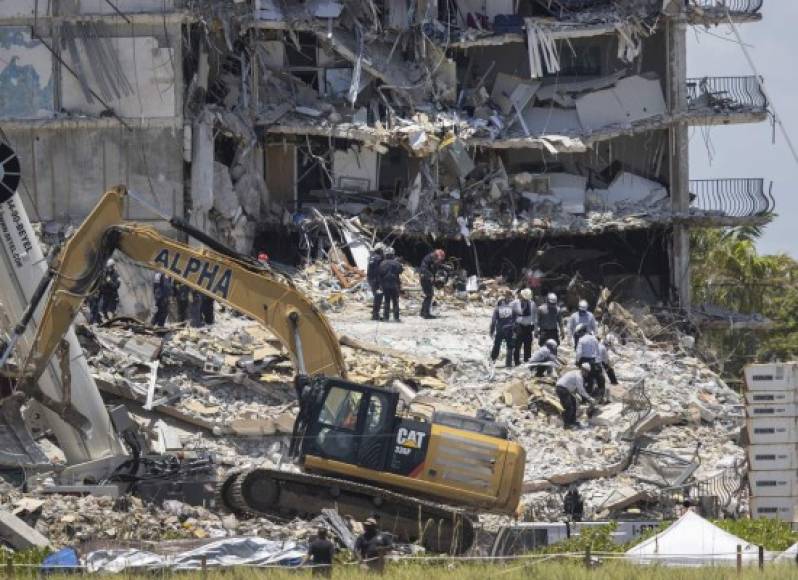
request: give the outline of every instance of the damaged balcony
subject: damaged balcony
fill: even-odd
[[[767,119],[769,113],[767,98],[762,90],[759,79],[754,76],[742,76],[738,77],[713,77],[691,78],[687,80],[689,122],[694,125],[718,125],[761,122]]]
[[[725,22],[729,19],[737,23],[756,22],[762,20],[761,9],[765,0],[688,0],[687,5],[689,21],[693,24],[700,24],[707,25]]]
[[[763,178],[729,178],[721,179],[690,180],[691,222],[704,222],[710,225],[727,225],[731,226],[764,224],[770,221],[775,207],[775,202],[772,192],[772,181],[767,187]]]

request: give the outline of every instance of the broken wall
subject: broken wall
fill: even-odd
[[[20,159],[24,184],[31,197],[23,195],[27,210],[33,221],[55,221],[76,224],[85,218],[105,191],[114,185],[123,184],[141,195],[167,215],[183,215],[183,130],[174,128],[134,129],[130,131],[121,127],[97,128],[56,127],[49,124],[46,128],[13,128],[6,131]],[[149,210],[131,199],[126,210],[125,218],[143,221],[160,220]]]
[[[0,27],[0,48],[2,52],[0,63],[0,118],[34,119],[51,117],[55,112],[53,68],[53,57],[41,41],[32,38],[29,27]]]
[[[173,26],[115,26],[99,22],[64,23],[60,27],[62,59],[76,75],[61,67],[61,106],[72,114],[99,115],[109,107],[118,115],[124,117],[165,118],[181,116],[181,52],[179,48],[181,36],[180,28]],[[95,95],[102,97],[101,102]]]

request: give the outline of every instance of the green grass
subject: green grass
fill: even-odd
[[[555,562],[550,561],[531,565],[514,562],[503,565],[462,564],[450,563],[427,564],[411,563],[390,563],[382,578],[389,580],[482,580],[488,578],[515,580],[534,578],[544,580],[748,580],[798,580],[798,567],[794,564],[783,566],[769,566],[762,572],[755,568],[746,568],[739,577],[734,567],[695,569],[656,567],[639,567],[616,562],[607,562],[590,570],[585,569],[578,561]],[[226,571],[206,573],[205,580],[248,580],[252,579],[289,580],[312,577],[309,571],[232,569]],[[100,577],[116,580],[151,580],[166,578],[177,580],[202,577],[201,572],[191,573],[155,573],[147,575],[118,575]],[[338,566],[334,570],[333,578],[363,580],[381,577],[361,571],[355,566]],[[53,580],[74,580],[76,576],[48,576]]]

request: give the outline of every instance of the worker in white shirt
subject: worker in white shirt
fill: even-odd
[[[578,408],[577,396],[579,396],[583,402],[588,402],[591,406],[595,405],[595,400],[589,395],[585,389],[585,382],[590,371],[590,365],[586,363],[581,365],[579,370],[573,370],[566,373],[557,380],[556,387],[556,392],[564,409],[563,418],[565,428],[569,429],[576,425],[577,408]]]

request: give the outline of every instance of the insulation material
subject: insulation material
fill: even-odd
[[[632,76],[620,80],[613,88],[594,92],[583,96],[577,99],[576,106],[580,121],[585,131],[593,131],[614,125],[629,126],[635,122],[652,117],[665,114],[666,106],[660,82],[655,79],[650,79],[640,76]]]
[[[527,42],[529,59],[530,73],[531,78],[541,78],[547,71],[550,75],[560,72],[560,67],[559,56],[557,46],[551,32],[540,26],[534,18],[525,18],[527,33]]]
[[[1,27],[0,32],[0,48],[2,55],[0,62],[0,118],[9,118],[26,119],[51,117],[54,112],[53,58],[50,52],[40,41],[33,39],[27,28],[11,27]]]
[[[103,100],[121,117],[170,118],[176,116],[175,71],[173,65],[175,57],[173,48],[162,48],[155,37],[122,37],[118,38],[91,39],[88,43],[76,37],[62,53],[65,62],[78,73],[79,79],[64,69],[61,75],[63,108],[67,110],[87,114],[101,114],[106,107],[96,99],[86,94],[85,87],[89,87],[96,93],[104,96]],[[118,66],[119,72],[109,69]]]
[[[564,212],[575,214],[584,214],[587,182],[587,178],[582,176],[565,173],[552,173],[548,174],[549,180],[549,190],[561,204]]]
[[[354,147],[346,150],[336,150],[333,155],[333,173],[336,188],[351,191],[372,191],[377,188],[378,178],[378,154],[373,150]]]

